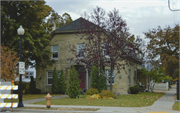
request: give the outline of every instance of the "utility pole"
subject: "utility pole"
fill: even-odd
[[[180,60],[179,62],[179,80],[177,80],[177,101],[180,102]],[[179,25],[179,61],[180,59],[180,23]],[[172,10],[170,7],[170,0],[168,0],[168,6],[171,11],[180,11],[180,9]]]

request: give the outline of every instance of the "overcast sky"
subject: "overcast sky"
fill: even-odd
[[[122,17],[127,23],[128,28],[130,29],[129,31],[137,36],[138,35],[140,35],[143,39],[143,32],[147,32],[149,28],[150,29],[156,28],[159,26],[163,27],[169,26],[174,27],[176,23],[177,24],[180,23],[180,11],[170,11],[168,7],[168,0],[45,0],[47,5],[48,5],[54,9],[59,15],[61,15],[66,12],[71,16],[73,20],[79,19],[78,18],[86,11],[87,13],[91,13],[96,6],[98,6],[104,9],[107,13],[115,8],[119,10],[120,14]],[[171,9],[180,9],[180,0],[170,0],[170,5]]]

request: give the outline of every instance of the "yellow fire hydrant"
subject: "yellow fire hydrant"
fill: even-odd
[[[47,104],[46,102],[47,109],[48,108],[50,108],[50,104],[51,106],[50,101],[52,96],[48,93],[45,97],[46,97]]]

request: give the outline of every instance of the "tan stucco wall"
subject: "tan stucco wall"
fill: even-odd
[[[117,70],[115,70],[115,75],[116,73],[115,79],[115,83],[113,85],[113,91],[118,94],[128,94],[129,87],[134,86],[136,84],[137,80],[136,77],[137,79],[137,69],[141,69],[141,65],[135,63],[132,65],[126,66],[124,71],[123,69],[119,72],[121,73],[117,73]],[[129,80],[128,75],[129,71],[128,73],[129,68],[131,71],[131,75],[130,80],[131,78],[131,83],[129,86]],[[136,70],[136,75],[135,73]]]
[[[36,67],[36,87],[41,90],[42,93],[47,93],[47,92],[51,93],[51,85],[47,85],[47,72],[49,71],[53,71],[55,66],[56,68],[57,69],[55,70],[60,71],[62,68],[66,74],[68,70],[67,71],[66,66],[71,62],[67,59],[70,57],[72,57],[72,56],[71,52],[67,51],[69,50],[69,44],[71,44],[75,46],[77,50],[77,44],[81,44],[85,42],[76,36],[78,35],[72,34],[58,34],[60,35],[55,35],[53,39],[51,40],[50,44],[53,45],[58,45],[58,49],[59,53],[58,54],[58,59],[60,60],[56,60],[56,63],[51,66],[47,66],[47,68],[43,68],[39,66]],[[67,80],[68,78],[67,73],[65,76],[66,82],[67,84]],[[47,47],[46,49],[51,49],[51,47]],[[41,80],[40,78],[41,76]]]

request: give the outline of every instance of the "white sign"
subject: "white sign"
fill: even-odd
[[[19,74],[25,74],[25,62],[19,62]]]

